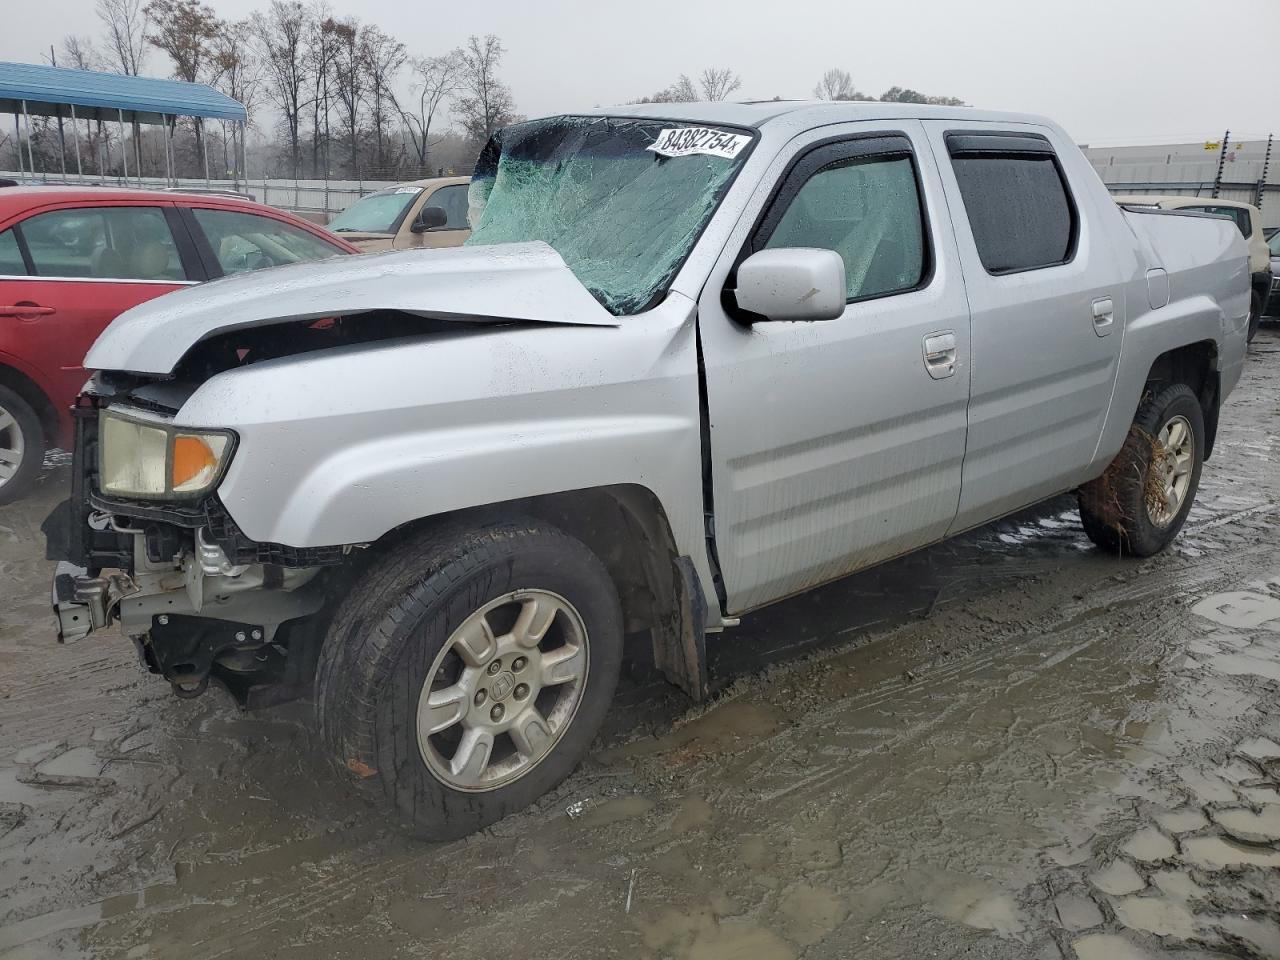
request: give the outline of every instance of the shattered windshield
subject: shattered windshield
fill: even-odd
[[[339,233],[350,232],[395,233],[410,206],[422,192],[422,188],[413,186],[400,186],[366,195],[344,210],[328,225],[328,230]]]
[[[745,132],[689,123],[611,118],[560,117],[514,125],[493,136],[481,155],[470,188],[470,246],[540,240],[553,247],[583,284],[611,312],[620,316],[643,311],[665,292],[744,161],[753,137]]]

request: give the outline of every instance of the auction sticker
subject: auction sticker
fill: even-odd
[[[749,136],[703,127],[688,127],[684,128],[667,128],[662,130],[653,144],[645,148],[665,157],[678,157],[698,154],[722,157],[728,159],[735,158],[750,141]]]

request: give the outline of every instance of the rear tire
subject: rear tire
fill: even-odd
[[[1263,307],[1263,299],[1261,294],[1257,291],[1253,291],[1251,295],[1250,304],[1250,309],[1247,332],[1247,342],[1252,343],[1259,329],[1261,320]]]
[[[622,657],[622,617],[616,590],[603,564],[586,545],[542,521],[521,520],[476,527],[448,526],[417,535],[391,548],[359,577],[338,610],[322,647],[317,672],[317,704],[322,741],[338,767],[366,790],[373,801],[423,839],[456,839],[524,808],[566,778],[586,754],[612,702]]]
[[[5,386],[0,386],[0,505],[13,502],[25,494],[39,473],[43,463],[45,448],[44,431],[38,415],[22,396]]]
[[[1163,549],[1177,536],[1194,502],[1204,455],[1204,419],[1199,400],[1189,386],[1179,383],[1143,397],[1123,448],[1102,476],[1081,487],[1078,494],[1081,517],[1086,534],[1101,548],[1120,554],[1147,558]]]

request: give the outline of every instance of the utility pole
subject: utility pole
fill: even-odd
[[[1255,200],[1255,206],[1261,209],[1264,201],[1268,175],[1270,158],[1272,149],[1274,134],[1269,134],[1260,177],[1258,182]]]
[[[1225,162],[1226,153],[1229,145],[1230,131],[1227,130],[1221,143],[1220,154],[1217,171],[1211,196],[1214,199],[1218,199],[1220,195],[1221,183],[1223,175]]]

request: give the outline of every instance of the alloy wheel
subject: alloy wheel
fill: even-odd
[[[0,487],[10,481],[18,472],[22,465],[25,451],[25,439],[20,425],[11,411],[0,406]]]
[[[466,791],[490,791],[522,777],[548,755],[571,724],[581,702],[589,666],[588,637],[582,617],[568,600],[548,590],[520,590],[503,595],[476,610],[454,631],[435,658],[418,700],[417,733],[420,756],[433,775],[453,788]]]
[[[1148,514],[1153,524],[1160,527],[1168,526],[1179,513],[1187,496],[1194,468],[1195,440],[1191,426],[1186,417],[1179,415],[1170,419],[1158,433],[1149,469],[1151,473],[1146,500]]]

